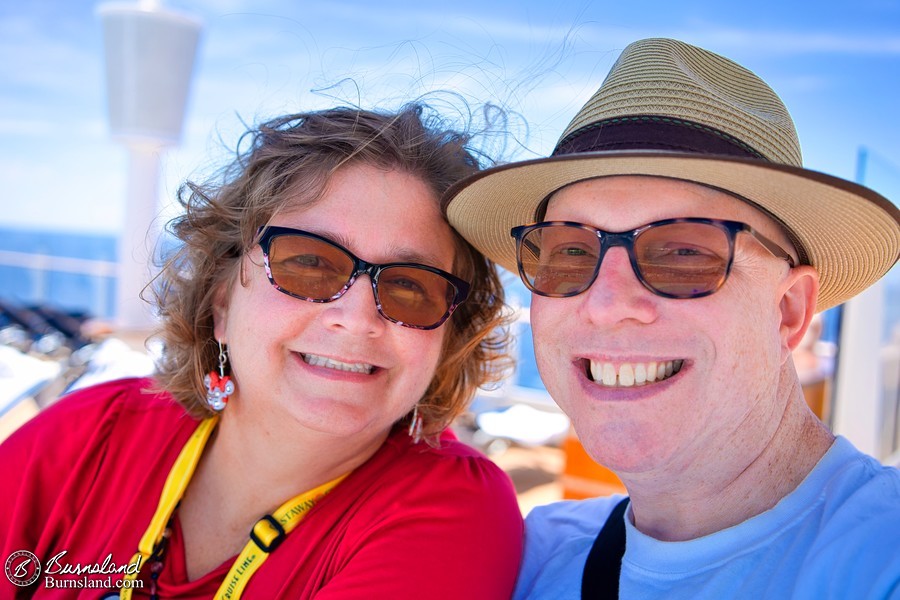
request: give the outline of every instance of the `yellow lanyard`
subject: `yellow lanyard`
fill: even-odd
[[[213,597],[217,600],[236,600],[240,598],[250,578],[262,564],[268,556],[300,522],[320,498],[332,490],[348,474],[345,474],[293,498],[279,507],[273,514],[264,516],[256,522],[250,533],[250,539],[231,567],[230,571]],[[192,477],[204,448],[219,418],[215,416],[201,422],[179,454],[165,482],[157,509],[139,543],[137,552],[129,563],[142,565],[149,559],[162,539],[166,526]],[[120,592],[120,600],[131,600],[133,588],[123,587]],[[140,572],[138,568],[125,575],[126,581],[139,578]]]

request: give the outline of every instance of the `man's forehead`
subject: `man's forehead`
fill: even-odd
[[[745,222],[755,227],[782,228],[776,220],[748,200],[710,186],[677,179],[651,176],[612,176],[587,179],[575,182],[557,190],[548,197],[544,219],[558,211],[573,212],[594,218],[616,222],[632,219],[643,220],[634,224],[631,228],[639,226],[646,222],[668,218],[691,217],[714,218]]]
[[[537,220],[567,220],[579,222],[612,232],[627,231],[655,221],[672,218],[695,217],[740,221],[749,225],[787,250],[798,260],[796,249],[784,226],[773,217],[750,201],[724,190],[693,182],[666,177],[619,175],[587,179],[575,182],[557,190],[549,196],[540,209]]]

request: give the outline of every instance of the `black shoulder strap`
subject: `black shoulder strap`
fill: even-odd
[[[624,515],[629,499],[625,498],[616,505],[596,538],[586,561],[583,574],[581,599],[586,600],[609,599],[618,600],[619,577],[621,568],[621,562],[625,549],[625,534]]]

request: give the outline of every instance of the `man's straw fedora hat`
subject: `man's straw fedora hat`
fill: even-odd
[[[508,164],[480,172],[454,185],[443,198],[448,221],[471,243],[501,266],[516,272],[515,249],[510,228],[535,221],[543,201],[555,191],[576,181],[612,175],[644,175],[674,178],[715,187],[743,198],[782,224],[800,254],[800,262],[814,266],[820,275],[819,311],[846,301],[882,277],[900,257],[900,212],[889,200],[864,186],[803,168],[798,138],[787,109],[773,90],[754,73],[714,53],[672,39],[646,39],[627,46],[598,90],[567,127],[551,157]]]

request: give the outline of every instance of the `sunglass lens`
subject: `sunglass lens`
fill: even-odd
[[[645,283],[664,295],[677,298],[690,298],[711,294],[723,284],[727,273],[730,255],[730,244],[727,232],[715,225],[704,223],[671,223],[650,228],[639,234],[634,243],[634,251],[641,274]]]
[[[456,289],[451,282],[440,275],[424,269],[414,267],[396,266],[383,269],[378,278],[377,286],[379,302],[384,315],[401,323],[419,327],[429,328],[438,324],[446,317],[456,295]]]
[[[293,295],[312,300],[328,300],[334,298],[347,283],[353,271],[354,263],[350,256],[337,247],[318,239],[295,235],[286,235],[273,238],[269,248],[269,264],[273,281],[281,289]]]
[[[528,286],[538,294],[554,297],[565,297],[581,293],[589,287],[595,277],[599,263],[600,243],[596,234],[586,229],[563,225],[552,225],[533,229],[523,237],[518,247],[520,271]]]

